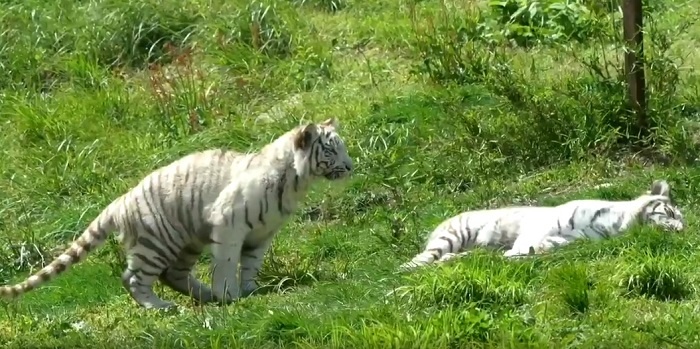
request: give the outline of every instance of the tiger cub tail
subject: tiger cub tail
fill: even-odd
[[[117,205],[121,200],[117,200],[111,204],[96,217],[82,234],[59,256],[46,266],[23,281],[14,285],[4,286],[0,287],[0,298],[15,298],[34,289],[51,280],[68,269],[72,265],[79,263],[92,251],[103,244],[111,232],[115,229],[114,216]]]
[[[430,236],[425,249],[420,253],[414,256],[411,261],[401,264],[398,269],[399,272],[404,272],[419,268],[437,261],[443,261],[454,257],[462,248],[465,242],[465,238],[462,229],[456,229],[452,226],[453,220],[451,219],[438,226]],[[458,220],[459,217],[454,217]]]

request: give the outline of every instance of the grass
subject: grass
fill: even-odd
[[[6,0],[0,11],[0,148],[2,152],[0,191],[0,282],[16,282],[49,261],[105,206],[151,170],[192,151],[220,146],[244,150],[256,149],[299,122],[338,116],[358,172],[343,186],[318,185],[295,218],[277,237],[259,278],[270,290],[227,307],[199,306],[159,286],[157,290],[185,307],[177,314],[139,310],[119,284],[124,256],[113,240],[58,279],[14,302],[5,302],[0,315],[0,341],[4,348],[173,348],[551,348],[698,348],[700,295],[695,291],[700,280],[697,228],[700,178],[699,73],[697,6],[682,0],[647,1],[645,23],[650,130],[639,130],[625,100],[620,14],[605,1],[581,0],[567,7],[550,0],[531,6],[529,1],[406,0],[204,1],[99,0],[46,2]],[[428,231],[443,219],[465,210],[519,204],[553,205],[576,198],[627,199],[644,192],[655,178],[666,178],[687,220],[688,230],[675,236],[642,226],[619,238],[599,243],[578,242],[545,256],[514,261],[480,250],[461,260],[405,275],[394,274],[395,268],[420,250]],[[202,274],[209,256],[202,256]]]

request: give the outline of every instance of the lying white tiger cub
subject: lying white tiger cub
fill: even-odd
[[[631,201],[576,200],[552,207],[510,207],[486,210],[468,211],[443,221],[429,236],[425,249],[410,261],[401,265],[398,269],[405,271],[430,264],[436,261],[440,263],[468,253],[470,248],[477,246],[508,249],[503,256],[512,257],[546,252],[554,247],[564,245],[581,238],[601,239],[620,234],[626,231],[634,224],[648,224],[659,226],[668,231],[681,231],[684,227],[684,221],[681,212],[671,201],[669,184],[663,180],[655,180],[650,191]]]

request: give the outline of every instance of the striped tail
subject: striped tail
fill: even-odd
[[[4,298],[8,299],[15,298],[38,287],[54,278],[65,271],[72,265],[81,262],[91,251],[100,246],[105,242],[108,236],[115,228],[113,217],[113,211],[116,206],[114,202],[97,216],[80,237],[74,241],[70,247],[48,265],[22,282],[11,286],[4,286],[0,287],[0,298]]]
[[[459,233],[452,229],[445,229],[436,237],[431,239],[428,243],[424,251],[418,254],[410,261],[399,266],[399,271],[403,272],[418,268],[447,258],[451,258],[463,248],[463,238]]]

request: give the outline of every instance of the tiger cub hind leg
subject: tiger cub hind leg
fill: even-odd
[[[526,247],[514,247],[510,249],[503,253],[503,257],[514,259],[523,258],[535,255],[541,253],[538,249],[533,246],[528,246]]]
[[[566,245],[570,243],[575,239],[571,238],[568,238],[564,236],[553,235],[551,236],[547,236],[541,241],[537,249],[537,253],[544,253],[556,248]]]
[[[165,270],[160,276],[160,282],[179,293],[190,297],[200,304],[210,303],[215,300],[211,289],[200,280],[193,275],[193,268],[204,249],[200,245],[192,244],[185,247],[176,261],[169,266]]]
[[[503,253],[503,256],[507,258],[517,259],[518,258],[522,258],[534,255],[536,254],[535,248],[531,246],[530,245],[527,249],[523,249],[516,247],[510,249]]]
[[[164,255],[158,255],[153,251],[140,244],[138,244],[127,251],[127,267],[122,276],[122,284],[132,298],[139,304],[147,309],[166,309],[175,307],[174,303],[165,301],[158,297],[153,290],[154,282],[159,279],[161,274],[171,265],[172,261],[167,259]]]
[[[518,258],[545,253],[555,248],[566,245],[572,242],[573,238],[557,235],[549,235],[542,238],[542,240],[534,246],[530,244],[523,246],[523,244],[514,244],[514,247],[504,253],[504,257],[513,258]]]
[[[471,253],[471,250],[461,252],[457,253],[449,252],[442,255],[436,262],[437,263],[443,263],[453,259],[460,258],[464,257],[465,256],[470,253]]]

